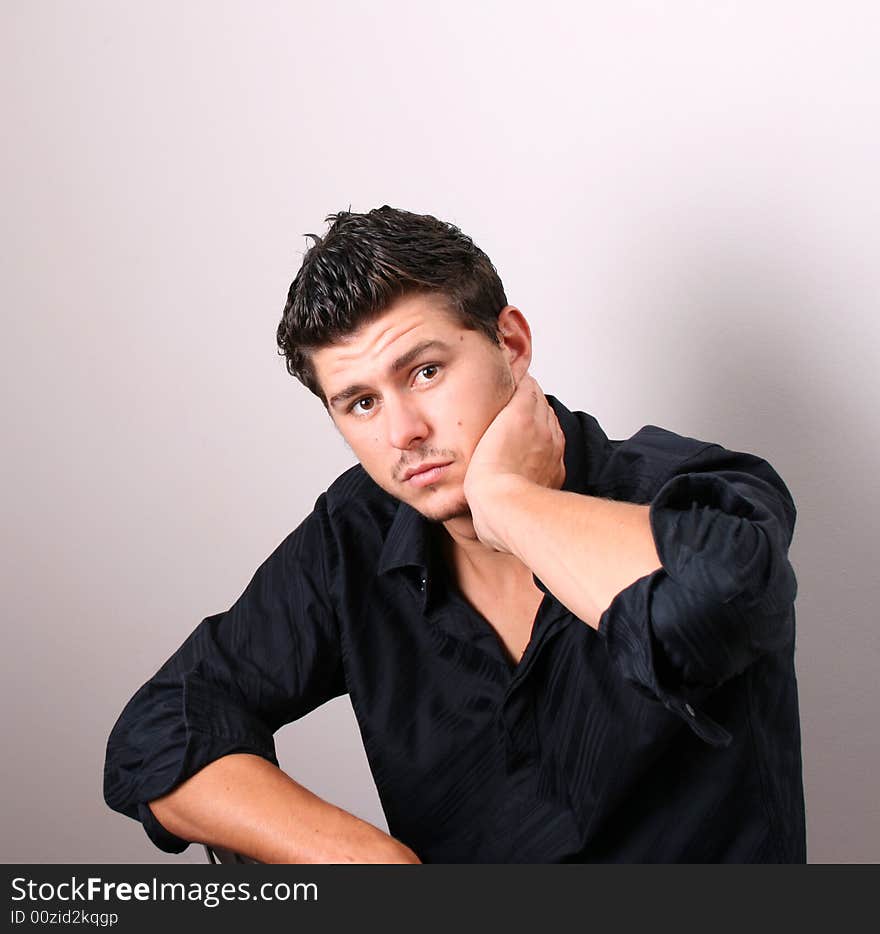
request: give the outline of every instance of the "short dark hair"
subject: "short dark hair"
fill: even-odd
[[[330,226],[324,237],[308,234],[314,241],[292,283],[277,332],[278,353],[286,358],[287,370],[326,403],[311,362],[311,352],[328,345],[382,314],[398,297],[415,293],[435,293],[444,297],[466,327],[484,332],[488,338],[498,343],[497,318],[507,301],[499,275],[486,254],[455,226],[428,215],[420,215],[385,206],[364,213],[340,212],[326,217]]]

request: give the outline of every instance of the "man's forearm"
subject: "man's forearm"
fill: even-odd
[[[485,487],[485,499],[479,504],[501,546],[520,559],[569,610],[596,629],[602,614],[618,593],[634,582],[661,567],[649,521],[649,506],[608,500],[543,487],[511,475]]]
[[[185,840],[223,847],[264,863],[418,863],[418,857],[409,848],[374,826],[323,800],[296,782],[267,760],[255,755],[233,754],[214,761],[166,795],[149,803],[152,812],[165,829]]]

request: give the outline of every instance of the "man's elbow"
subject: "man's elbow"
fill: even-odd
[[[675,582],[709,607],[715,604],[746,603],[754,605],[764,600],[793,602],[796,590],[782,529],[774,519],[755,521],[740,516],[720,514],[715,510],[699,509],[694,505],[687,536],[678,529],[667,529],[667,539],[659,548],[664,569]]]

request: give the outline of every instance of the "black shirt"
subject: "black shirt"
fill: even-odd
[[[520,661],[513,665],[492,627],[460,594],[441,555],[442,528],[381,490],[359,465],[347,471],[319,498],[312,513],[268,558],[230,610],[207,618],[127,705],[110,736],[105,767],[105,799],[111,807],[142,821],[152,840],[165,851],[180,852],[188,844],[163,829],[146,805],[221,755],[247,751],[276,762],[272,733],[337,695],[349,693],[390,831],[427,862],[685,861],[690,862],[805,861],[805,836],[798,705],[793,661],[795,577],[787,557],[795,519],[793,500],[777,473],[762,459],[647,425],[625,442],[609,440],[592,415],[573,413],[549,396],[565,435],[566,491],[651,505],[650,520],[662,568],[619,592],[594,631],[545,589],[529,643]],[[296,778],[296,762],[284,764]]]

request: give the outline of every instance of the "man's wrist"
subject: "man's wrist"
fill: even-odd
[[[535,485],[521,475],[512,473],[486,474],[474,483],[466,484],[465,491],[468,502],[472,509],[476,507],[484,513],[493,513],[497,510],[503,509],[517,498],[525,488]]]
[[[516,504],[520,501],[527,490],[536,485],[521,475],[510,473],[487,475],[465,492],[477,529],[482,529],[486,537],[480,536],[498,550],[503,550],[512,554],[516,553],[509,538],[509,520],[515,509]]]

